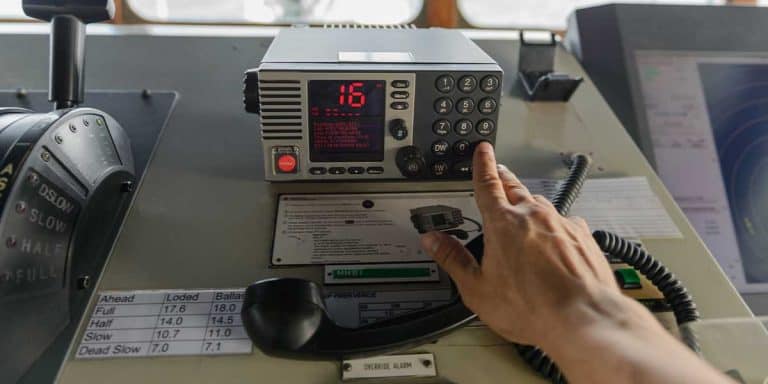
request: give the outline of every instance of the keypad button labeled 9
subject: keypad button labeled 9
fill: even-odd
[[[493,133],[495,129],[495,122],[489,119],[482,119],[484,120],[479,121],[476,129],[477,133],[483,136],[488,136],[492,134]]]

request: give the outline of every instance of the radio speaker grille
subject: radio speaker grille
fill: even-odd
[[[302,139],[302,121],[303,113],[301,100],[302,90],[302,83],[297,80],[263,80],[259,79],[259,94],[261,117],[262,136],[264,140],[287,139]]]

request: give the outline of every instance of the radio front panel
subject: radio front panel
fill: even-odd
[[[420,179],[465,179],[471,177],[471,156],[474,145],[481,141],[495,142],[502,73],[497,66],[482,65],[480,70],[456,70],[456,64],[444,70],[404,70],[380,72],[374,70],[338,71],[324,69],[320,71],[258,70],[259,107],[266,179],[274,181],[313,180],[355,180],[415,178]]]

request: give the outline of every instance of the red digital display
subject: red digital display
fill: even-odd
[[[308,98],[309,110],[310,160],[317,162],[335,162],[354,161],[358,162],[383,160],[384,150],[384,134],[385,82],[381,80],[311,80],[309,84]]]

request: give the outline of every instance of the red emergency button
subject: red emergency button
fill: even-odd
[[[295,173],[297,168],[297,160],[295,154],[280,154],[277,158],[277,167],[280,173]]]

